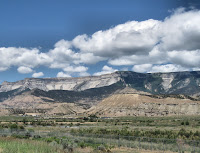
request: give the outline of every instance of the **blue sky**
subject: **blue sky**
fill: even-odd
[[[132,70],[138,72],[148,72],[196,70],[199,70],[198,56],[200,47],[197,43],[200,37],[197,25],[199,17],[199,13],[200,3],[196,0],[113,0],[103,0],[99,1],[89,0],[20,0],[16,1],[8,0],[0,0],[0,82],[5,81],[14,81],[30,77],[61,77],[97,75],[113,72],[117,70]],[[166,31],[170,29],[172,34],[177,32],[177,38],[173,37],[174,41],[170,42],[172,36]],[[190,38],[195,43],[188,47],[185,43]],[[187,30],[183,26],[186,22],[191,24]],[[190,56],[193,60],[184,59]],[[176,27],[179,23],[182,27]],[[179,34],[184,32],[184,36]],[[178,41],[182,40],[183,44]]]

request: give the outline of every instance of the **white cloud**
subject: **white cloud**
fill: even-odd
[[[150,19],[145,21],[131,21],[117,25],[109,29],[102,31],[98,31],[90,36],[85,34],[77,36],[72,40],[61,40],[56,43],[53,49],[52,49],[47,52],[42,52],[37,48],[23,48],[7,47],[9,48],[1,47],[0,50],[0,71],[5,71],[12,67],[17,67],[19,73],[27,73],[36,67],[45,66],[49,68],[53,68],[60,69],[68,74],[76,73],[81,76],[88,75],[89,64],[95,64],[102,61],[106,61],[109,65],[123,66],[132,65],[134,71],[143,72],[148,71],[148,70],[152,64],[152,71],[161,70],[159,67],[169,70],[182,70],[183,68],[190,69],[196,69],[200,68],[200,25],[199,27],[200,19],[200,10],[193,10],[185,12],[184,9],[178,9],[173,14],[162,21]],[[95,73],[95,75],[109,73],[115,71],[115,69],[106,69],[106,67],[100,72]]]
[[[160,64],[167,63],[169,60],[166,52],[162,52],[157,49],[157,47],[154,47],[151,52],[150,52],[146,55],[137,55],[123,56],[119,58],[111,59],[108,61],[109,64],[118,66],[125,65],[134,65],[151,64]]]
[[[43,72],[39,72],[37,73],[33,73],[32,77],[36,78],[44,76],[44,73]]]
[[[189,68],[200,67],[199,57],[200,43],[200,25],[199,27],[200,19],[200,10],[193,10],[185,12],[185,9],[177,9],[171,16],[167,17],[164,21],[152,20],[148,20],[140,22],[135,21],[131,21],[123,24],[118,25],[110,29],[103,31],[99,31],[90,36],[86,35],[80,35],[73,39],[72,44],[76,48],[80,49],[81,53],[92,53],[96,56],[107,58],[109,64],[118,66],[123,65],[138,65],[151,64],[153,65],[169,63],[175,65],[181,65],[181,67],[185,67]]]
[[[52,62],[50,57],[48,56],[44,53],[40,53],[40,51],[36,48],[31,49],[23,48],[16,48],[12,47],[4,48],[6,47],[1,47],[0,50],[0,68],[5,70],[11,68],[9,67],[15,66],[19,67],[22,66],[26,67],[33,68],[40,65],[49,65],[50,62]]]
[[[139,65],[134,65],[132,69],[133,71],[142,73],[150,71],[152,67],[152,64],[143,64]]]
[[[23,66],[21,66],[16,70],[20,73],[25,74],[33,72],[33,70],[31,68]]]
[[[170,64],[158,65],[146,64],[143,64],[139,65],[134,65],[132,69],[133,71],[143,73],[147,73],[145,72],[149,73],[162,72],[170,72],[185,71],[189,71],[190,69],[191,68],[187,68],[180,66],[182,65]]]
[[[9,68],[7,67],[5,67],[1,66],[0,69],[0,71],[5,71]]]
[[[187,51],[183,50],[185,51],[174,51],[168,52],[168,56],[169,56],[171,62],[174,63],[187,67],[200,67],[200,50],[191,51]]]
[[[88,52],[92,53],[96,56],[107,57],[118,57],[122,55],[143,54],[151,50],[157,42],[158,40],[157,28],[158,30],[160,23],[160,21],[150,19],[145,21],[140,22],[134,21],[126,22],[128,23],[118,25],[113,28],[103,31],[99,31],[94,33],[91,37],[85,34],[84,35],[80,35],[74,38],[72,42],[72,43],[75,47],[80,49],[83,52]]]
[[[191,71],[200,71],[200,68],[196,67],[191,69],[193,70]]]
[[[128,71],[129,70],[128,67],[124,67],[119,70],[121,71]]]
[[[178,9],[178,11],[177,11],[169,17],[164,20],[164,23],[163,21],[159,34],[160,32],[162,36],[161,41],[162,49],[164,49],[168,51],[178,50],[182,51],[183,50],[189,50],[187,51],[193,50],[200,49],[200,43],[199,45],[200,37],[200,25],[199,27],[200,19],[200,11],[194,10],[186,12],[184,12],[184,9]]]
[[[103,67],[101,72],[97,72],[92,75],[95,75],[97,76],[100,75],[112,73],[119,70],[115,69],[113,69],[113,68],[106,65]]]
[[[102,61],[109,59],[105,57],[96,56],[95,57],[93,53],[79,53],[79,57],[80,59],[76,61],[75,60],[75,64],[83,63],[88,64],[95,64],[101,61]]]
[[[63,70],[68,73],[72,74],[75,73],[79,75],[80,76],[89,76],[91,75],[87,72],[88,68],[89,67],[81,66],[69,66],[63,69]]]
[[[63,72],[58,72],[57,77],[72,77],[70,75]]]
[[[64,68],[68,66],[76,60],[79,60],[78,54],[73,51],[69,48],[69,42],[67,41],[62,40],[60,41],[55,44],[55,48],[54,49],[49,51],[47,54],[48,56],[52,58],[52,61],[49,66],[51,67],[49,68]]]
[[[186,68],[185,68],[179,65],[169,64],[165,64],[167,65],[156,65],[151,68],[151,70],[149,70],[149,73],[160,72],[172,72],[183,71],[187,71],[190,69]]]
[[[52,58],[53,61],[51,62],[50,67],[51,68],[62,68],[62,69],[66,67],[70,66],[70,64],[74,64],[78,65],[83,63],[88,64],[94,64],[100,61],[105,60],[105,58],[104,57],[94,56],[94,54],[92,53],[82,53],[73,51],[70,47],[71,47],[71,43],[69,41],[61,40],[55,44],[55,48],[47,53],[48,56]]]
[[[89,69],[87,67],[83,66],[69,66],[65,68],[64,67],[64,71],[69,72],[85,72]]]
[[[82,77],[86,76],[90,76],[90,74],[86,72],[81,72],[80,71],[79,76],[84,76]]]

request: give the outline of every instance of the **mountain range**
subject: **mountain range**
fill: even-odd
[[[21,114],[48,115],[77,115],[82,114],[86,115],[91,114],[95,114],[101,116],[145,116],[182,115],[196,115],[200,113],[199,109],[200,99],[200,71],[184,72],[158,73],[138,73],[130,71],[118,71],[113,73],[99,76],[94,76],[71,78],[28,78],[15,82],[3,82],[0,86],[0,115]]]

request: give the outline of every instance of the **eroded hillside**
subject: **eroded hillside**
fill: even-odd
[[[127,71],[120,72],[117,72],[100,76],[96,76],[75,78],[54,78],[36,79],[32,78],[14,82],[4,82],[0,87],[0,114],[13,114],[36,113],[49,115],[62,114],[74,115],[82,113],[83,114],[96,114],[100,116],[124,116],[128,115],[135,116],[151,116],[174,115],[195,115],[199,114],[200,76],[200,72],[185,72],[163,73],[139,73]]]

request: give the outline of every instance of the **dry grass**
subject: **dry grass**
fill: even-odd
[[[111,152],[116,153],[161,153],[161,151],[157,151],[153,150],[154,151],[148,150],[142,150],[131,148],[121,147],[119,148],[115,148],[111,149]],[[164,152],[167,153],[172,153],[174,152],[166,151]]]
[[[27,140],[16,139],[11,137],[9,138],[0,137],[0,152],[3,153],[65,153],[61,149],[50,146],[49,145],[48,143],[39,141]]]

